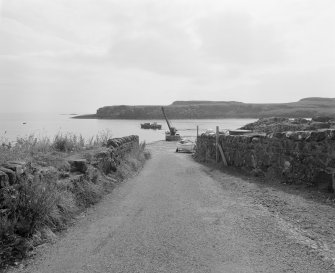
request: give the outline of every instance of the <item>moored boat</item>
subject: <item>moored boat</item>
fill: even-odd
[[[141,124],[141,128],[144,129],[156,129],[160,130],[162,126],[163,125],[161,125],[156,122],[152,123],[145,123]]]

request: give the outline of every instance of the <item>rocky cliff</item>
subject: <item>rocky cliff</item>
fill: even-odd
[[[174,119],[231,118],[251,118],[270,117],[274,116],[281,117],[312,117],[318,115],[326,115],[335,117],[335,98],[304,98],[297,102],[287,103],[274,103],[270,104],[252,103],[247,103],[232,101],[177,101],[168,106],[164,106],[167,114],[169,118]],[[162,119],[161,106],[134,106],[121,105],[117,106],[106,106],[98,109],[95,115],[78,116],[77,118],[121,119]]]

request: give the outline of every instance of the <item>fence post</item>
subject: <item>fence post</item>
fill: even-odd
[[[218,152],[219,138],[219,126],[216,126],[216,147],[215,145],[216,149],[216,162],[217,164],[219,159]]]

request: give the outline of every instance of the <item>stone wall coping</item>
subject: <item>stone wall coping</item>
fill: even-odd
[[[258,132],[248,134],[238,135],[233,135],[219,134],[219,138],[231,138],[236,139],[249,138],[251,139],[255,137],[264,138],[262,139],[268,138],[272,139],[273,138],[282,139],[284,138],[296,141],[316,141],[331,140],[335,140],[335,129],[318,129],[320,130],[306,131],[288,131],[272,133],[267,135],[263,133],[256,133]],[[217,138],[215,134],[203,134],[199,137],[213,139]]]

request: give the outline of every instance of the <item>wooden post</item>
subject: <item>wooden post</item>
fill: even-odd
[[[218,145],[221,156],[223,163],[224,166],[228,166],[228,163],[226,159],[222,148],[219,142],[219,145]]]
[[[197,130],[196,141],[198,141],[199,133],[199,126],[197,124]]]
[[[216,163],[218,163],[219,159],[218,149],[219,143],[219,126],[216,126]]]

